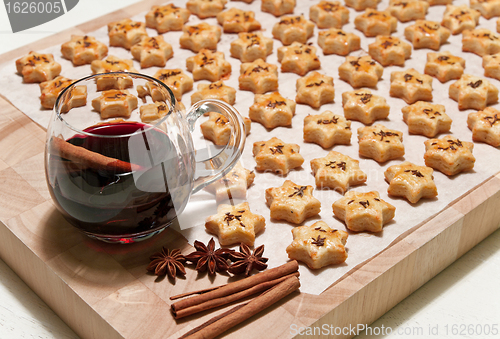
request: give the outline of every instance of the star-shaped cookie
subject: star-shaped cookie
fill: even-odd
[[[347,259],[347,253],[345,247],[348,235],[348,233],[344,231],[330,228],[324,221],[319,221],[309,226],[299,226],[292,229],[293,241],[286,249],[289,259],[296,260],[306,263],[310,269],[318,269],[325,266],[341,264]]]
[[[249,246],[254,246],[255,236],[265,229],[265,220],[263,216],[255,214],[250,211],[249,204],[246,202],[234,206],[223,204],[219,205],[217,209],[217,214],[211,216],[206,219],[205,224],[207,232],[217,235],[221,246],[226,246],[243,243]]]
[[[261,11],[264,12],[270,13],[277,17],[281,16],[285,14],[293,14],[294,9],[296,5],[296,0],[262,0],[261,5]]]
[[[335,54],[345,56],[352,52],[360,49],[360,37],[353,33],[349,33],[340,29],[332,28],[327,30],[323,30],[318,33],[318,44],[322,49],[324,55]]]
[[[31,51],[28,55],[22,57],[16,60],[16,66],[17,72],[23,76],[23,81],[26,83],[39,83],[53,79],[61,73],[61,65],[55,61],[52,54],[43,54]]]
[[[197,15],[201,19],[209,18],[214,17],[223,10],[228,0],[188,0],[186,4],[186,8],[193,14]]]
[[[215,194],[217,202],[225,200],[240,199],[246,199],[247,190],[253,183],[255,176],[255,172],[245,169],[239,161],[228,174],[227,174],[221,179],[206,187],[206,190],[214,194]]]
[[[224,84],[223,80],[205,84],[198,84],[197,89],[198,90],[191,95],[191,105],[199,101],[206,99],[216,99],[221,100],[231,105],[234,105],[235,101],[236,90],[233,88]]]
[[[149,37],[145,36],[137,43],[130,48],[132,54],[134,58],[140,62],[141,68],[146,68],[155,66],[160,67],[165,67],[167,60],[173,57],[173,53],[172,46],[168,43],[164,41],[163,36],[160,35],[155,37]]]
[[[460,110],[471,109],[481,110],[485,108],[489,105],[498,102],[498,89],[487,80],[468,74],[463,74],[461,78],[449,86],[449,97],[458,102],[458,106]]]
[[[63,57],[71,61],[74,66],[78,66],[86,64],[90,64],[93,60],[100,60],[106,56],[108,52],[108,47],[104,43],[100,42],[93,37],[86,35],[84,36],[72,35],[70,41],[66,42],[61,45],[61,53]]]
[[[62,76],[58,76],[51,80],[45,81],[39,84],[40,89],[41,93],[40,99],[42,107],[48,109],[52,109],[58,96],[62,91],[64,89],[70,85],[75,81]],[[85,94],[86,92],[86,86],[78,86],[85,88]],[[84,102],[82,106],[86,104]]]
[[[481,56],[495,54],[500,52],[500,35],[493,32],[485,28],[480,28],[472,30],[466,30],[462,32],[462,51],[467,52],[471,52]]]
[[[261,59],[258,59],[250,63],[242,63],[240,67],[240,75],[238,79],[240,90],[247,90],[257,94],[261,94],[272,91],[278,90],[278,68],[276,65],[268,63]]]
[[[406,22],[415,20],[424,19],[427,13],[430,4],[426,1],[418,0],[389,0],[389,10],[391,14],[395,17],[401,22]]]
[[[476,10],[470,8],[466,5],[455,6],[451,5],[447,5],[445,11],[443,15],[442,25],[450,30],[453,35],[461,33],[465,30],[471,30],[475,28],[479,22],[480,12]]]
[[[390,96],[403,99],[408,105],[420,101],[432,101],[432,77],[418,72],[414,68],[403,71],[395,71],[391,73],[391,77]]]
[[[59,109],[61,113],[65,113],[69,112],[72,108],[77,107],[85,106],[87,103],[87,86],[78,85],[71,88],[61,97]],[[42,97],[43,95],[43,89],[42,91]]]
[[[367,8],[364,13],[357,16],[354,21],[355,27],[362,32],[363,32],[366,37],[375,37],[379,35],[391,35],[391,33],[396,31],[397,23],[397,19],[391,15],[389,11],[379,11],[375,9]]]
[[[207,80],[213,82],[217,81],[231,73],[231,64],[225,60],[223,52],[213,52],[207,49],[202,49],[199,53],[186,59],[186,66],[188,71],[192,72],[194,81],[203,80]]]
[[[145,23],[131,20],[132,19],[124,19],[119,21],[108,23],[109,46],[122,47],[128,50],[135,44],[139,42],[144,36],[148,36]]]
[[[448,39],[450,35],[450,31],[446,28],[441,26],[438,22],[423,20],[417,20],[414,24],[406,27],[404,31],[405,38],[411,42],[412,42],[414,49],[427,48],[434,50],[439,50],[440,46],[445,43]]]
[[[273,49],[273,40],[270,38],[264,37],[261,32],[255,32],[253,33],[239,33],[237,39],[231,42],[230,47],[230,52],[232,57],[239,59],[243,63],[252,62],[258,59],[266,60],[267,56],[271,54]]]
[[[199,52],[203,49],[216,50],[217,48],[217,44],[220,40],[221,36],[221,28],[217,26],[207,24],[206,22],[202,22],[196,25],[186,26],[183,27],[183,33],[181,36],[179,41],[182,48],[188,49],[194,52]]]
[[[475,161],[475,158],[472,153],[474,144],[470,142],[462,141],[450,135],[448,135],[440,139],[431,139],[424,142],[426,151],[424,155],[425,164],[449,176],[451,176],[464,171],[468,171],[473,169]]]
[[[359,161],[335,151],[331,151],[324,157],[311,160],[311,167],[317,187],[323,189],[331,189],[343,195],[350,187],[362,184],[367,181],[367,175],[359,168]]]
[[[383,72],[383,67],[375,61],[368,55],[359,57],[351,56],[347,56],[345,62],[338,68],[340,80],[341,79],[349,83],[353,88],[368,87],[376,87],[379,80],[382,76]]]
[[[495,79],[500,80],[500,53],[496,53],[498,54],[491,55],[487,55],[483,56],[483,61],[482,65],[484,69],[484,75]]]
[[[414,134],[423,135],[427,137],[434,137],[440,133],[448,132],[451,128],[452,120],[445,112],[445,106],[437,104],[432,104],[427,102],[419,101],[411,105],[402,108],[403,118],[404,122],[408,125],[409,133]]]
[[[377,120],[381,120],[387,118],[390,112],[390,107],[384,98],[380,96],[372,94],[370,90],[366,89],[356,90],[342,93],[342,103],[344,111],[344,115],[346,119],[359,121],[367,125],[371,124]]]
[[[314,108],[318,108],[324,104],[333,102],[335,92],[334,90],[333,77],[328,76],[315,71],[301,78],[297,79],[296,86],[297,95],[295,99],[296,103],[306,104]]]
[[[406,198],[411,203],[417,203],[422,198],[435,198],[438,194],[437,189],[433,179],[433,169],[425,166],[419,166],[407,161],[397,165],[390,166],[384,173],[386,181],[389,183],[388,192],[389,196],[397,196]]]
[[[306,19],[302,14],[298,16],[285,16],[281,17],[280,21],[275,24],[273,28],[272,33],[274,38],[279,40],[286,46],[291,44],[294,42],[299,42],[305,44],[312,35],[314,30],[314,23]]]
[[[182,98],[183,93],[191,91],[193,87],[193,80],[180,69],[160,69],[155,73],[154,77],[162,82],[170,88],[174,95],[179,102]]]
[[[102,119],[121,117],[128,118],[130,117],[132,111],[136,109],[138,105],[138,101],[136,96],[130,93],[126,90],[107,90],[101,92],[99,97],[92,99],[92,106],[96,111],[100,113]]]
[[[316,48],[313,46],[305,45],[298,42],[294,42],[289,46],[283,46],[278,48],[278,60],[281,64],[281,72],[292,72],[297,74],[303,76],[312,70],[319,69],[321,64],[316,54]]]
[[[234,8],[233,8],[217,14],[217,18],[218,24],[222,25],[224,33],[232,33],[249,32],[261,29],[261,25],[255,18],[255,13],[252,11],[244,11],[240,9]]]
[[[280,174],[285,176],[292,169],[300,167],[304,163],[304,158],[299,153],[301,147],[296,144],[291,144],[285,143],[281,140],[275,137],[274,137],[266,141],[258,141],[253,144],[253,153],[256,163],[256,170],[261,171],[268,171]]]
[[[181,31],[185,23],[189,20],[190,12],[185,8],[176,7],[174,4],[169,4],[162,6],[152,6],[151,11],[147,13],[145,17],[146,25],[149,28],[156,29],[159,34],[162,34],[171,31]]]
[[[459,79],[462,75],[464,71],[465,64],[465,60],[463,58],[452,55],[449,51],[444,51],[436,53],[429,52],[427,55],[427,64],[426,62],[424,73],[435,77],[441,82],[443,83],[453,79]]]
[[[270,94],[259,95],[255,95],[254,99],[254,103],[249,109],[249,118],[253,121],[258,122],[268,129],[272,129],[279,126],[291,126],[292,122],[292,118],[295,113],[296,105],[294,101],[285,98],[278,92],[268,93]]]
[[[335,28],[340,29],[344,25],[349,22],[349,10],[343,6],[341,4],[339,1],[331,1],[321,0],[320,2],[310,7],[309,16],[310,20],[311,20],[317,24],[318,28]]]
[[[411,54],[412,48],[410,44],[402,41],[399,38],[391,36],[377,36],[375,42],[368,45],[369,49],[369,55],[383,66],[385,67],[394,65],[399,66],[404,66],[405,60],[410,58]]]
[[[481,111],[468,114],[467,126],[472,130],[472,137],[474,141],[484,142],[491,145],[495,147],[500,147],[500,111],[494,108],[489,107]]]
[[[375,191],[365,193],[350,191],[343,197],[332,204],[333,210],[336,217],[345,222],[347,228],[352,231],[357,232],[369,231],[370,232],[382,232],[383,226],[394,218],[396,208],[390,204],[381,199],[379,193]]]
[[[127,71],[134,72],[138,72],[133,66],[133,61],[129,59],[122,59],[112,55],[110,55],[104,60],[96,60],[92,61],[91,65],[91,69],[93,74],[114,72]]]
[[[304,118],[304,127],[303,131],[304,135],[304,141],[308,142],[315,143],[326,149],[336,145],[349,145],[352,133],[351,128],[351,122],[341,116],[333,114],[331,111],[326,111],[317,115],[309,115]]]
[[[223,115],[216,112],[208,112],[209,119],[201,124],[200,126],[203,136],[207,139],[211,141],[216,145],[227,145],[230,139],[232,132],[231,124],[229,124],[229,120]],[[250,131],[251,127],[251,120],[245,117],[243,119],[246,134],[248,135]]]
[[[357,11],[363,11],[367,9],[368,8],[376,9],[378,4],[381,0],[345,0],[345,2],[346,6],[350,7],[356,10]]]
[[[484,18],[489,19],[496,16],[500,16],[500,0],[470,0],[470,6],[471,8],[479,11]]]
[[[298,185],[289,180],[286,180],[281,187],[274,187],[266,189],[265,194],[267,204],[270,208],[270,215],[272,219],[279,220],[284,220],[296,224],[302,224],[306,219],[319,214],[321,210],[321,202],[312,195],[313,187],[309,185],[306,186]]]
[[[163,102],[158,101],[150,104],[145,104],[140,106],[140,117],[142,122],[149,123],[156,121],[162,118],[169,113],[169,107]]]
[[[405,152],[404,146],[402,142],[403,140],[403,133],[395,130],[391,130],[380,124],[377,124],[370,127],[362,127],[358,129],[359,150],[359,154],[365,157],[373,159],[380,163],[386,162],[386,161],[399,158],[403,156]]]

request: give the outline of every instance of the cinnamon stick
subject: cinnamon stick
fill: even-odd
[[[245,298],[252,295],[266,290],[280,283],[284,280],[292,276],[299,277],[299,272],[294,272],[294,273],[284,276],[280,278],[264,282],[256,285],[252,287],[236,293],[223,297],[214,299],[189,307],[177,311],[173,311],[174,317],[175,319],[179,319],[187,316],[217,307]]]
[[[297,261],[293,260],[275,268],[270,269],[241,280],[227,284],[209,292],[205,293],[181,300],[171,305],[172,312],[175,314],[181,310],[186,308],[206,302],[213,299],[220,298],[248,289],[256,285],[288,275],[298,270],[298,265]]]
[[[139,165],[119,160],[119,159],[108,157],[98,153],[89,150],[82,147],[76,146],[58,137],[52,137],[50,143],[54,153],[55,153],[64,159],[70,160],[73,164],[77,164],[85,168],[90,168],[104,170],[117,173],[126,173],[143,169],[143,167]]]
[[[194,291],[181,294],[173,296],[172,296],[168,299],[173,300],[180,299],[185,297],[197,294],[201,294],[209,292],[224,286],[225,285],[220,285],[222,286],[218,286],[205,289],[201,290]]]
[[[212,319],[198,327],[196,333],[194,330],[187,333],[191,333],[180,337],[184,339],[209,339],[214,338],[270,306],[296,290],[300,287],[299,279],[295,276],[291,276],[254,299],[247,304],[241,307],[237,306],[229,311],[223,316],[218,316],[217,321]]]

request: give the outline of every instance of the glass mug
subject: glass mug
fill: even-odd
[[[56,101],[47,133],[45,156],[45,172],[49,190],[57,208],[71,224],[91,237],[108,242],[129,243],[151,237],[169,226],[184,209],[191,195],[229,172],[239,159],[243,150],[246,136],[242,118],[233,107],[219,100],[205,100],[195,103],[185,115],[171,91],[165,84],[149,76],[128,72],[116,72],[89,76],[76,81],[61,92]],[[210,155],[200,160],[201,151],[194,148],[191,134],[199,117],[208,112],[217,112],[225,116],[232,132],[227,145],[215,155]],[[140,112],[146,117],[141,120]],[[130,112],[130,117],[124,117]]]

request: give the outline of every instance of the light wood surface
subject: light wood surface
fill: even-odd
[[[69,225],[55,209],[46,188],[43,166],[45,131],[0,97],[1,116],[0,162],[0,217],[5,223],[0,225],[0,257],[82,338],[153,338],[176,337],[195,327],[212,317],[213,313],[176,322],[170,316],[168,296],[205,287],[209,279],[197,279],[195,271],[189,270],[185,280],[180,280],[175,284],[154,282],[154,278],[145,273],[149,255],[164,245],[189,251],[190,245],[175,231],[169,230],[151,240],[127,246],[105,244],[86,238]],[[496,229],[500,219],[500,173],[458,199],[442,212],[403,235],[387,249],[367,262],[359,266],[318,296],[301,293],[295,293],[265,312],[254,317],[229,333],[227,337],[261,338],[266,337],[290,337],[290,325],[305,326],[331,324],[341,327],[372,322],[447,266]],[[32,49],[42,48],[66,40],[70,34],[88,32],[111,20],[127,17],[161,1],[149,1],[134,5],[57,35],[0,56],[0,62],[12,59]],[[220,277],[215,283],[223,282]]]

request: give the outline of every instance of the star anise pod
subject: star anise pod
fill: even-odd
[[[254,269],[261,271],[267,268],[267,264],[268,258],[262,257],[264,250],[264,245],[257,247],[252,253],[249,247],[246,244],[242,243],[240,245],[240,252],[234,252],[230,254],[230,258],[234,261],[229,268],[229,272],[233,274],[240,274],[245,273],[245,276],[249,276],[251,271]]]
[[[159,276],[167,274],[172,278],[175,279],[177,273],[184,275],[186,274],[185,269],[183,264],[186,259],[181,253],[179,249],[175,249],[171,251],[164,247],[163,247],[161,251],[153,254],[149,257],[151,261],[147,268],[147,270]]]
[[[229,256],[234,250],[223,248],[215,250],[215,242],[212,237],[207,246],[198,240],[194,242],[195,251],[185,257],[188,262],[196,263],[196,269],[200,272],[204,272],[208,270],[209,274],[213,275],[217,272],[224,272],[228,270],[229,266],[227,262]]]

